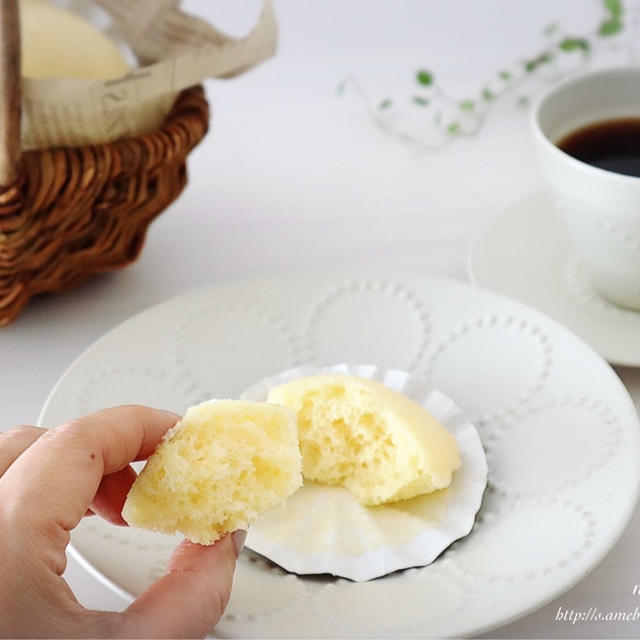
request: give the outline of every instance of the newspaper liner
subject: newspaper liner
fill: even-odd
[[[325,373],[340,373],[377,380],[417,402],[438,419],[450,432],[458,443],[462,465],[454,474],[451,485],[446,489],[396,503],[370,508],[361,506],[346,489],[307,482],[286,503],[264,515],[251,525],[245,546],[296,574],[329,574],[357,581],[367,581],[405,568],[425,566],[433,562],[448,546],[471,531],[486,487],[488,468],[481,440],[475,428],[453,401],[440,392],[433,390],[423,381],[403,371],[381,369],[376,366],[341,364],[332,367],[291,369],[260,382],[243,393],[242,400],[266,401],[269,389],[300,377]]]
[[[264,0],[256,25],[245,38],[234,38],[219,31],[205,21],[182,11],[179,6],[180,0],[95,0],[112,18],[113,24],[110,30],[123,39],[135,53],[141,66],[123,77],[109,80],[95,80],[76,78],[55,79],[22,78],[22,147],[26,149],[63,145],[72,146],[111,141],[121,137],[136,135],[153,130],[163,123],[175,99],[177,93],[210,77],[229,77],[239,74],[272,56],[276,51],[277,28],[272,0]]]

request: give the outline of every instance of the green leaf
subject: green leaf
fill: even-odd
[[[550,37],[559,31],[559,26],[557,22],[556,22],[548,24],[543,31],[543,35],[547,37]]]
[[[421,96],[417,96],[412,96],[412,100],[416,105],[424,107],[424,106],[428,106],[429,102],[430,101]]]
[[[529,104],[530,100],[529,96],[523,95],[518,97],[517,102],[518,106],[522,108],[526,108]]]
[[[340,96],[344,95],[346,87],[346,81],[341,81],[336,88],[336,94]]]
[[[451,135],[455,135],[459,133],[461,128],[459,122],[453,121],[448,124],[446,129],[448,134]]]
[[[495,99],[495,94],[488,88],[483,88],[481,96],[482,94],[483,99],[487,101],[491,101]]]
[[[459,103],[459,108],[464,111],[473,111],[475,107],[475,102],[471,100],[464,100]]]
[[[526,72],[530,73],[534,71],[541,65],[550,63],[553,59],[553,54],[549,52],[544,52],[538,56],[524,63],[524,67]]]
[[[614,35],[618,33],[622,30],[623,26],[622,22],[619,18],[615,17],[601,23],[601,24],[598,30],[598,34],[603,37],[608,37]]]
[[[507,82],[511,81],[512,77],[511,73],[510,73],[506,71],[500,71],[498,75],[503,81]]]
[[[612,17],[620,17],[622,14],[624,9],[621,0],[604,0],[604,6],[606,10],[610,13]]]
[[[390,99],[384,99],[379,103],[378,108],[382,110],[390,108],[393,104],[393,101]]]
[[[588,40],[584,38],[573,37],[569,37],[562,40],[558,45],[560,49],[564,51],[569,52],[577,50],[581,50],[587,55],[590,51],[591,46]]]
[[[416,74],[416,79],[418,83],[424,86],[429,86],[433,84],[433,74],[425,69],[419,69]]]

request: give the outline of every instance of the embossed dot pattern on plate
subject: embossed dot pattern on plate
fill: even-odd
[[[604,465],[611,462],[620,443],[620,419],[607,407],[589,399],[581,398],[554,401],[527,411],[513,414],[504,420],[502,432],[486,446],[493,487],[510,496],[529,495],[552,495],[559,490],[576,484],[601,470]],[[569,437],[558,439],[557,434],[557,424],[562,424]],[[545,474],[541,474],[538,460],[545,458]],[[567,460],[580,460],[579,468],[572,464],[567,464]]]
[[[450,330],[445,337],[439,340],[428,354],[426,374],[434,387],[440,389],[459,403],[472,418],[484,420],[519,406],[542,389],[553,363],[553,351],[549,338],[541,328],[524,318],[512,315],[491,314],[468,320]]]
[[[586,265],[579,259],[575,257],[567,261],[565,277],[567,286],[571,294],[582,303],[589,306],[598,311],[615,316],[626,317],[630,319],[638,319],[638,313],[615,305],[610,302],[601,296],[592,285]]]
[[[428,313],[416,295],[405,286],[389,281],[355,280],[338,286],[316,304],[312,311],[306,333],[312,362],[322,364],[332,364],[337,362],[374,363],[381,367],[414,370],[427,347],[430,332]]]
[[[485,511],[473,534],[463,544],[459,542],[454,545],[448,555],[453,561],[453,566],[463,574],[488,580],[525,581],[549,574],[566,566],[568,562],[581,556],[593,541],[594,517],[583,506],[556,498],[508,499],[498,508]],[[553,513],[554,523],[552,534],[549,528],[549,513]],[[502,559],[499,568],[492,559],[499,555]]]
[[[244,388],[256,380],[278,370],[300,364],[299,348],[293,331],[273,313],[242,300],[213,300],[205,304],[188,310],[173,331],[173,364],[176,370],[203,388],[206,397],[234,397]],[[193,336],[201,336],[198,341],[193,340]]]

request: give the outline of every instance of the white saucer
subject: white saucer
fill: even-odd
[[[640,424],[629,394],[611,368],[586,344],[548,317],[508,298],[468,284],[413,274],[398,276],[341,271],[290,274],[224,282],[176,298],[133,317],[97,341],[64,374],[48,398],[39,423],[50,426],[99,408],[116,404],[143,403],[182,413],[187,406],[212,397],[233,397],[260,380],[288,368],[345,361],[376,363],[379,367],[411,371],[448,396],[474,421],[487,453],[489,484],[473,530],[427,567],[402,571],[370,582],[292,575],[250,551],[241,554],[229,606],[215,633],[223,637],[467,637],[509,622],[542,606],[574,585],[602,560],[621,535],[634,510],[640,485]],[[135,597],[161,575],[179,538],[133,528],[118,527],[98,518],[87,518],[72,533],[72,552],[95,576],[125,596]]]
[[[586,267],[573,251],[560,221],[555,215],[550,197],[545,193],[538,193],[517,202],[487,224],[476,239],[469,256],[468,269],[472,281],[519,300],[544,312],[567,327],[612,363],[630,366],[640,366],[640,313],[620,308],[603,299],[591,285]]]

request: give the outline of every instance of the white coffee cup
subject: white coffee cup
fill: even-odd
[[[558,213],[564,222],[569,238],[589,270],[593,286],[602,296],[617,305],[640,310],[640,178],[621,174],[595,167],[572,157],[557,147],[556,143],[569,134],[587,125],[618,118],[640,117],[640,67],[609,69],[585,74],[562,82],[549,89],[536,103],[532,116],[532,125],[538,153]]]

